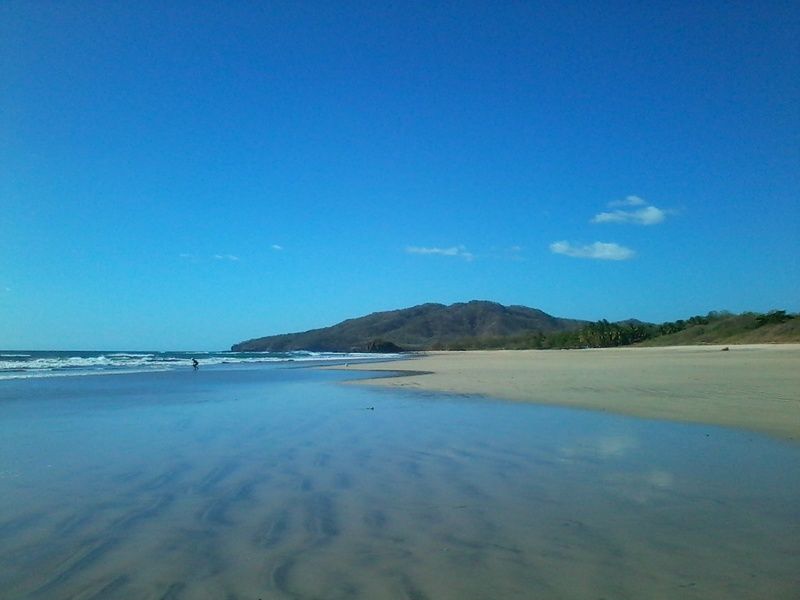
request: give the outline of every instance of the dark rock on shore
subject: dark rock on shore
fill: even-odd
[[[406,351],[392,342],[378,339],[371,341],[363,347],[356,347],[351,350],[353,352],[380,353],[398,353]]]

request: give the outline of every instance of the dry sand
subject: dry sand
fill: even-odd
[[[724,346],[690,346],[659,348],[621,348],[615,349],[442,352],[427,353],[416,359],[368,365],[349,365],[346,369],[390,372],[411,372],[408,376],[356,382],[396,388],[489,396],[493,398],[591,409],[649,418],[720,425],[749,429],[800,442],[800,344],[729,346],[730,351],[721,351]]]

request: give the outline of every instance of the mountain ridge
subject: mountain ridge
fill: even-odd
[[[253,338],[233,345],[231,351],[288,351],[295,350],[348,352],[357,351],[385,351],[420,350],[466,338],[502,337],[537,332],[545,334],[580,329],[587,321],[555,317],[541,310],[520,305],[507,306],[486,300],[473,300],[452,304],[426,303],[402,309],[376,312],[361,317],[351,318],[331,326],[299,332]]]

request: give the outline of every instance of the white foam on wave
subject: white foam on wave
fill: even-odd
[[[352,361],[397,358],[396,354],[298,352],[284,353],[278,356],[273,353],[248,353],[248,357],[231,352],[209,353],[179,353],[183,356],[165,354],[117,352],[92,356],[49,357],[15,356],[26,360],[0,360],[0,379],[20,379],[69,375],[73,376],[174,370],[178,368],[191,367],[194,354],[200,366],[237,365],[292,362],[296,363],[309,362]]]
[[[0,380],[35,379],[61,377],[73,377],[96,376],[110,375],[123,373],[124,374],[149,373],[154,372],[164,372],[172,370],[163,366],[163,368],[131,369],[127,369],[120,371],[110,371],[112,370],[99,371],[39,371],[20,373],[4,373],[0,372]]]
[[[247,364],[293,362],[309,362],[355,360],[396,358],[401,355],[395,354],[346,353],[304,353],[298,354],[289,353],[285,356],[232,357],[228,356],[222,357],[198,358],[199,365],[238,364]],[[184,364],[191,364],[191,359],[186,359]]]
[[[22,361],[0,361],[0,373],[4,370],[23,371],[42,371],[88,369],[96,369],[122,367],[136,367],[154,363],[147,357],[115,358],[101,355],[90,357],[73,356],[65,358],[61,357],[43,357]]]

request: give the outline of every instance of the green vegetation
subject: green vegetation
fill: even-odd
[[[737,315],[724,311],[715,311],[672,322],[653,324],[632,320],[612,323],[605,320],[594,322],[557,318],[538,310],[522,306],[507,306],[487,301],[472,301],[453,305],[426,304],[404,309],[382,312],[344,321],[331,327],[302,332],[253,339],[233,346],[233,351],[285,351],[290,350],[388,352],[408,350],[542,349],[597,348],[637,345],[649,346],[789,342],[800,342],[800,318],[783,310],[774,310],[767,313],[745,313]]]
[[[450,343],[433,344],[432,350],[524,349],[563,349],[615,347],[632,345],[651,346],[787,342],[800,342],[800,315],[788,313],[782,310],[776,310],[765,314],[753,313],[736,314],[714,311],[704,316],[694,316],[687,319],[659,324],[651,324],[634,321],[611,323],[605,320],[587,324],[576,330],[549,333],[533,332],[520,335],[504,337],[463,338]]]
[[[277,351],[300,350],[325,351],[374,351],[378,340],[391,343],[406,350],[426,350],[437,344],[449,344],[462,339],[506,338],[531,332],[548,333],[578,329],[588,322],[554,317],[540,310],[521,306],[507,306],[485,300],[448,305],[430,303],[409,308],[376,313],[344,321],[334,326],[304,332],[256,338],[232,346],[233,351]]]
[[[666,323],[659,326],[658,335],[653,335],[641,344],[647,346],[657,346],[703,344],[779,343],[800,342],[800,320],[797,314],[789,314],[781,309],[766,313],[756,313],[750,312],[739,314],[723,313],[712,313],[694,322],[690,319],[684,322]]]

